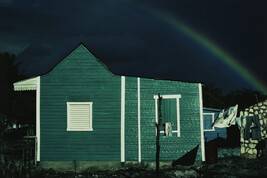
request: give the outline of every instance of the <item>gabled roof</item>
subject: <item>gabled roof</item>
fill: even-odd
[[[82,43],[80,43],[71,51],[59,61],[58,62],[58,63],[54,65],[51,69],[44,73],[39,76],[45,75],[51,72],[52,71],[69,56],[76,50],[81,47],[85,49],[85,50],[89,52],[90,55],[94,57],[94,59],[98,61],[104,68],[105,69],[112,74],[117,75],[115,74],[109,70],[109,68],[94,54],[81,42]]]
[[[53,70],[67,57],[77,49],[80,47],[82,47],[90,53],[106,70],[111,74],[121,76],[137,77],[150,79],[159,80],[177,81],[181,82],[192,83],[199,83],[201,82],[183,81],[168,79],[157,79],[148,77],[136,76],[131,76],[123,74],[114,73],[111,71],[109,69],[99,58],[95,55],[81,42],[70,52],[61,60],[52,68],[49,71],[42,74],[39,76],[44,75],[45,75],[49,73]],[[37,77],[35,77],[28,79],[16,82],[15,84],[14,82],[14,90],[17,91],[23,91],[32,90],[36,90],[36,85]]]

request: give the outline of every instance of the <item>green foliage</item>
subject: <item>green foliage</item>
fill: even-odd
[[[25,78],[24,76],[19,74],[18,71],[18,67],[20,63],[16,64],[15,63],[15,55],[10,54],[6,52],[4,53],[0,53],[0,108],[0,114],[5,116],[5,117],[7,121],[5,121],[5,126],[1,125],[4,127],[10,122],[16,122],[18,123],[25,118],[25,115],[34,115],[28,113],[34,113],[35,107],[33,111],[33,112],[29,109],[27,108],[31,107],[35,105],[35,100],[31,101],[33,100],[31,98],[35,99],[33,93],[29,94],[27,91],[24,95],[20,92],[14,92],[13,87],[13,83],[22,79]],[[30,99],[31,103],[27,101],[29,101]]]
[[[261,92],[255,90],[245,89],[235,90],[224,96],[222,94],[221,90],[218,88],[212,83],[208,83],[203,85],[203,103],[204,107],[220,109],[225,109],[231,106],[238,104],[238,107],[239,111],[249,107],[259,102],[263,101],[267,99],[267,96],[265,95]]]
[[[225,102],[227,106],[232,106],[236,104],[238,104],[239,108],[238,107],[239,111],[249,107],[256,104],[257,103],[261,102],[267,99],[267,96],[265,95],[261,92],[253,90],[245,89],[240,89],[242,90],[238,90],[231,92],[225,96]]]
[[[222,93],[220,89],[215,87],[216,86],[212,83],[208,83],[203,85],[203,103],[204,107],[211,108],[221,109],[225,108],[224,97],[223,99]]]
[[[17,72],[17,66],[13,65],[13,64],[15,60],[15,56],[8,53],[0,53],[0,85],[1,83],[0,92],[0,113],[1,113],[8,116],[11,114],[12,110],[11,111],[12,105],[12,98],[14,95],[14,93],[12,89],[12,83],[19,79]]]

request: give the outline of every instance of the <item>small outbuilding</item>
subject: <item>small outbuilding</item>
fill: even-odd
[[[262,141],[266,142],[262,147],[266,147],[267,150],[267,99],[266,101],[260,102],[243,110],[244,111],[240,111],[240,126],[241,124],[240,133],[241,157],[242,156],[248,158],[255,158],[257,157],[257,153],[259,149],[257,151],[258,143]]]
[[[212,125],[218,116],[219,114],[222,110],[218,109],[210,108],[205,108],[203,109],[203,113],[204,131],[204,136],[205,142],[208,142],[215,139],[220,138],[226,139],[227,137],[227,133],[226,128],[220,128],[212,126]]]

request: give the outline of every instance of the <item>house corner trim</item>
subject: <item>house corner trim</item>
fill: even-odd
[[[137,81],[137,87],[138,103],[138,162],[141,162],[141,110],[140,95],[140,79],[138,76]]]
[[[200,112],[200,124],[201,140],[201,147],[202,161],[205,161],[205,150],[204,135],[204,131],[203,116],[203,105],[202,90],[202,86],[199,82],[199,96]]]
[[[36,81],[36,129],[37,145],[37,161],[40,161],[40,76],[38,76]]]
[[[125,162],[125,76],[121,76],[121,161],[122,163]]]

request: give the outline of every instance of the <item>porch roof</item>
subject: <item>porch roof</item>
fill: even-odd
[[[24,80],[13,83],[14,89],[14,91],[25,91],[36,90],[37,88],[37,78],[39,77],[33,77],[35,78],[31,78]]]

